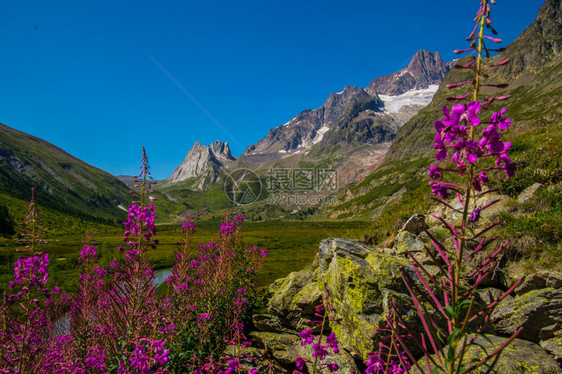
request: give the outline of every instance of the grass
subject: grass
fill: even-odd
[[[258,285],[262,286],[267,285],[276,279],[303,268],[311,263],[317,251],[321,240],[330,237],[360,238],[368,223],[359,221],[343,222],[318,221],[314,222],[285,221],[269,221],[244,223],[242,241],[249,246],[255,245],[268,251],[268,258],[257,278]],[[78,261],[82,237],[80,233],[51,236],[51,242],[42,248],[50,254],[50,286],[57,285],[72,292],[80,268]],[[156,250],[148,251],[148,259],[157,269],[171,267],[174,261],[173,254],[177,244],[182,239],[179,225],[161,225],[157,230],[157,237],[160,242]],[[16,249],[21,248],[21,243],[8,239],[1,239],[0,244],[0,289],[7,289],[8,283],[13,278],[13,264],[17,257]],[[105,253],[106,263],[113,256],[119,257],[117,249],[122,243],[122,229],[114,227],[113,231],[93,232],[98,243],[98,250]],[[214,241],[218,234],[220,223],[209,221],[196,222],[195,243]]]

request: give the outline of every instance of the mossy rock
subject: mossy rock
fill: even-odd
[[[355,354],[367,360],[367,352],[377,350],[379,342],[385,334],[377,329],[385,327],[390,303],[393,298],[404,308],[406,316],[410,316],[414,310],[407,290],[400,276],[401,268],[408,265],[407,260],[377,252],[372,249],[366,250],[365,246],[359,243],[350,241],[342,241],[334,238],[331,243],[325,243],[327,247],[331,248],[332,258],[326,262],[326,268],[323,279],[324,285],[327,289],[331,298],[331,304],[335,310],[335,317],[342,320],[336,323],[331,323],[331,327],[341,344]],[[344,242],[345,247],[341,246]]]
[[[309,269],[291,273],[286,278],[274,283],[274,292],[268,303],[268,310],[279,317],[284,324],[295,330],[302,329],[307,321],[314,319],[315,306],[321,303],[322,294],[321,290],[315,280],[314,270]]]
[[[262,332],[254,331],[249,334],[251,339],[253,340],[258,347],[264,349],[269,355],[274,357],[283,367],[292,367],[296,368],[295,364],[295,360],[298,355],[297,347],[301,339],[297,335],[289,334],[280,334],[269,332]]]
[[[496,333],[507,336],[514,333],[521,325],[523,329],[518,337],[527,340],[539,343],[541,330],[557,323],[562,325],[562,290],[549,287],[548,288],[537,290],[533,290],[510,300],[500,303],[492,315],[492,322]]]
[[[514,339],[502,352],[496,364],[490,372],[485,364],[471,373],[482,374],[486,373],[495,374],[558,374],[562,372],[556,360],[552,357],[540,346],[534,343],[520,339]],[[487,355],[485,352],[490,353],[507,340],[503,338],[491,335],[486,336],[492,343],[481,337],[477,337],[475,344],[469,348],[464,359],[466,363],[479,361]],[[417,364],[426,370],[425,359],[421,359]],[[411,373],[417,374],[421,372],[417,367],[412,367]]]

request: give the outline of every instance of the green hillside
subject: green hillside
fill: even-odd
[[[125,212],[119,206],[127,206],[130,201],[129,189],[115,177],[80,160],[61,149],[41,139],[0,124],[0,205],[6,206],[9,211],[14,211],[19,201],[28,202],[31,196],[31,188],[35,187],[38,201],[42,207],[60,214],[88,220],[107,220],[107,222],[120,221],[125,217]]]

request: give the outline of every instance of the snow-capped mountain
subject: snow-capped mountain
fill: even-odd
[[[442,79],[451,67],[451,63],[444,63],[438,53],[421,50],[416,53],[407,67],[395,73],[376,78],[364,89],[348,86],[338,93],[331,93],[322,106],[313,110],[305,110],[285,124],[271,129],[267,135],[257,143],[247,148],[240,158],[255,166],[265,162],[284,158],[293,154],[304,154],[321,150],[325,152],[328,147],[351,141],[366,144],[374,144],[391,140],[395,131],[410,119],[424,106],[430,102]],[[381,125],[385,126],[381,133]],[[359,135],[352,133],[360,131]],[[336,134],[342,131],[346,133]]]

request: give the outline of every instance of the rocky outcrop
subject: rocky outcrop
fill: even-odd
[[[330,314],[337,322],[330,322],[323,330],[336,333],[342,354],[333,357],[339,364],[342,373],[354,370],[357,361],[366,361],[367,352],[376,351],[385,332],[379,330],[385,327],[390,300],[394,299],[402,311],[401,315],[415,328],[419,328],[418,318],[409,294],[400,277],[400,270],[412,271],[404,252],[419,249],[423,244],[423,232],[416,234],[424,224],[424,217],[420,215],[409,219],[394,242],[394,247],[377,249],[351,239],[329,238],[321,242],[317,258],[312,268],[293,273],[270,286],[271,297],[268,304],[270,315],[254,315],[254,324],[260,331],[252,335],[261,347],[277,359],[289,373],[294,367],[293,361],[297,356],[306,357],[311,354],[311,349],[301,347],[298,333],[311,326],[318,334],[319,328],[315,325],[309,325],[306,321],[317,320],[316,307],[322,303],[322,298],[328,297],[332,309]],[[493,333],[489,337],[496,348],[510,335],[522,325],[524,332],[503,353],[494,373],[557,373],[560,369],[554,358],[562,357],[562,274],[541,272],[521,283],[515,296],[507,296],[495,310],[492,319],[492,324],[486,327],[485,333]],[[482,300],[488,304],[505,292],[497,288],[485,288],[478,291]],[[477,358],[481,356],[481,350],[471,348],[469,354]],[[485,342],[481,343],[486,347],[493,348]],[[438,272],[429,265],[428,270]]]
[[[236,159],[231,153],[228,142],[223,143],[217,140],[208,146],[204,146],[197,141],[187,154],[185,160],[176,168],[172,174],[164,183],[164,185],[185,181],[191,178],[195,179],[194,186],[200,189],[209,183],[215,182],[218,178],[220,171],[226,167]]]
[[[264,347],[271,346],[276,339],[287,339],[287,329],[292,329],[294,336],[304,329],[311,327],[318,332],[319,328],[306,322],[317,320],[315,307],[321,304],[325,294],[329,295],[333,309],[332,316],[340,321],[325,326],[324,331],[334,331],[344,352],[338,359],[346,372],[355,365],[353,358],[365,361],[367,352],[378,350],[378,342],[384,333],[377,329],[385,327],[390,300],[394,298],[405,312],[406,319],[414,318],[414,309],[399,275],[400,269],[408,265],[405,259],[379,252],[361,243],[349,239],[329,238],[321,242],[316,266],[309,269],[292,273],[286,278],[276,281],[270,288],[272,295],[268,304],[272,317],[260,315],[254,316],[254,325],[263,332],[256,336]],[[295,353],[294,349],[284,348],[280,353],[282,361],[286,361],[287,356]],[[311,354],[297,345],[295,348],[301,356]]]

